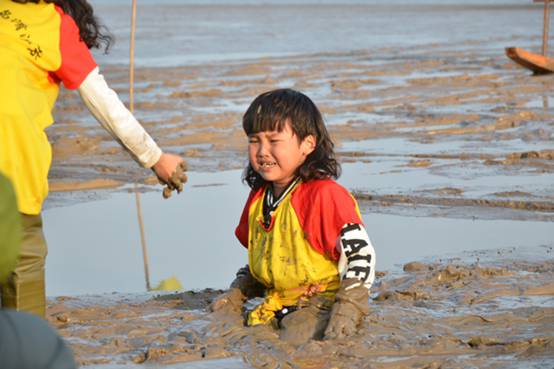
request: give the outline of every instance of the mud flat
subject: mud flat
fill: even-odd
[[[430,45],[404,49],[299,55],[184,67],[144,68],[137,69],[136,104],[137,116],[163,148],[184,155],[193,171],[213,171],[243,168],[246,141],[240,125],[242,113],[257,94],[278,87],[292,87],[304,91],[320,106],[337,146],[338,155],[342,162],[359,164],[368,175],[366,179],[348,186],[390,210],[407,203],[438,205],[442,198],[445,206],[484,206],[489,208],[529,210],[549,216],[554,206],[554,114],[553,79],[549,76],[533,77],[485,45],[468,43],[455,50],[446,45]],[[98,188],[136,182],[150,185],[156,182],[150,173],[137,167],[102,128],[96,124],[74,94],[65,92],[58,105],[55,124],[47,131],[55,149],[51,181],[53,191],[88,188],[96,184]],[[127,98],[127,68],[107,65],[105,72],[108,80],[123,98]],[[47,206],[72,203],[72,193],[56,196]]]
[[[410,48],[311,54],[182,67],[137,69],[136,115],[163,147],[186,157],[193,172],[214,172],[243,168],[245,140],[240,125],[241,115],[256,94],[278,87],[292,87],[308,93],[322,109],[346,172],[342,183],[356,194],[365,213],[425,217],[540,222],[545,236],[554,235],[554,96],[554,78],[531,76],[508,61],[501,52],[482,43],[466,43],[455,46],[435,44]],[[158,366],[192,367],[285,368],[551,368],[554,364],[554,264],[551,244],[529,245],[524,239],[516,248],[460,253],[448,258],[420,260],[405,266],[404,270],[383,270],[372,292],[372,310],[355,337],[342,341],[314,341],[300,348],[281,343],[269,328],[243,328],[238,317],[209,315],[205,308],[220,291],[204,289],[160,296],[148,294],[81,296],[60,296],[49,299],[48,319],[70,343],[81,365],[104,368],[131,368],[142,363]],[[52,191],[46,209],[108,198],[137,181],[143,190],[152,191],[155,180],[150,173],[139,168],[85,112],[76,95],[64,92],[57,109],[56,123],[47,131],[55,149],[51,175]],[[103,69],[112,86],[126,99],[127,68],[113,65]],[[167,219],[178,228],[182,219]],[[387,242],[381,241],[375,247],[388,248]]]
[[[73,297],[59,296],[49,302],[48,319],[71,345],[80,364],[97,368],[131,368],[140,363],[171,368],[176,363],[194,363],[191,367],[290,368],[540,368],[551,367],[554,361],[554,263],[552,247],[486,250],[406,263],[401,271],[392,273],[380,272],[372,293],[371,312],[364,320],[356,335],[348,339],[331,341],[314,341],[301,346],[293,346],[279,340],[277,334],[269,327],[244,328],[239,315],[207,313],[207,305],[222,291],[209,289],[162,295],[148,294],[119,294]]]

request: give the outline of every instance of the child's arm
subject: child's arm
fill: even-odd
[[[339,290],[336,295],[336,300],[331,312],[331,316],[325,332],[325,338],[329,339],[340,338],[354,334],[357,326],[363,317],[369,310],[369,289],[374,281],[375,269],[375,252],[363,225],[351,223],[343,226],[338,242],[342,256],[339,261],[339,269],[342,279]]]
[[[239,269],[236,274],[236,277],[231,284],[229,291],[221,295],[212,302],[210,309],[212,312],[221,311],[240,311],[244,302],[248,299],[256,297],[263,297],[266,287],[263,285],[254,278],[250,272],[248,264],[246,266]]]
[[[183,159],[176,155],[164,153],[121,101],[115,92],[109,87],[97,67],[91,71],[80,85],[78,89],[80,96],[87,107],[100,124],[130,153],[134,160],[144,167],[153,169],[158,177],[165,183],[173,185],[174,189],[181,190],[186,177],[182,175],[172,176],[173,173],[179,169]]]
[[[365,287],[369,290],[374,281],[375,271],[375,251],[367,233],[363,225],[350,223],[344,226],[341,231],[337,246],[341,254],[339,262],[339,272],[341,275],[341,279],[356,279],[362,282]]]

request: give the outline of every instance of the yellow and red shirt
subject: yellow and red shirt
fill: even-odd
[[[0,171],[7,175],[14,184],[20,212],[28,214],[40,214],[42,204],[48,193],[47,177],[51,162],[51,148],[44,130],[53,123],[52,110],[58,95],[60,82],[68,89],[76,89],[96,66],[95,62],[86,44],[80,39],[78,27],[72,18],[55,5],[42,2],[21,4],[6,0],[0,0]]]
[[[249,315],[249,325],[267,323],[273,316],[273,312],[297,303],[299,299],[317,293],[334,292],[339,288],[340,279],[337,264],[341,253],[337,248],[337,240],[344,225],[350,223],[363,224],[356,201],[348,191],[331,179],[324,179],[298,183],[285,197],[273,213],[270,225],[266,228],[263,217],[263,201],[265,192],[270,190],[268,186],[251,192],[245,206],[238,226],[235,233],[241,244],[248,248],[249,264],[251,274],[268,288],[265,302]]]

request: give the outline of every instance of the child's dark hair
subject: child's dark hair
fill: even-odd
[[[87,46],[89,48],[101,48],[102,44],[106,45],[104,51],[107,53],[110,46],[113,42],[113,37],[104,26],[100,25],[99,21],[94,15],[92,6],[85,0],[43,0],[45,3],[52,3],[62,8],[64,12],[72,17],[78,26],[80,33],[80,37]],[[11,0],[14,2],[23,4],[28,3],[39,3],[41,0]]]
[[[290,89],[277,89],[259,95],[251,104],[243,116],[243,128],[246,134],[249,135],[260,132],[273,130],[282,131],[289,120],[293,131],[300,142],[309,135],[313,135],[316,140],[316,146],[313,152],[309,154],[303,164],[298,168],[297,175],[305,182],[314,179],[332,178],[337,179],[340,175],[340,164],[335,160],[334,145],[325,126],[321,113],[311,99],[300,92]],[[243,175],[243,180],[253,189],[257,189],[265,184],[265,180],[248,164]]]

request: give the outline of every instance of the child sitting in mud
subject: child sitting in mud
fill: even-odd
[[[369,298],[368,293],[374,279],[375,267],[374,249],[364,228],[356,201],[347,190],[334,181],[340,174],[340,166],[335,159],[333,145],[318,108],[305,94],[289,89],[279,89],[262,94],[253,101],[243,117],[243,128],[248,137],[249,164],[245,171],[243,180],[252,188],[235,233],[238,239],[248,250],[249,264],[239,270],[230,290],[211,305],[212,311],[226,311],[241,308],[246,299],[264,296],[264,302],[246,314],[246,323],[250,326],[270,324],[280,329],[280,338],[293,343],[302,343],[312,339],[327,339],[340,338],[353,334],[362,318],[368,312]]]

